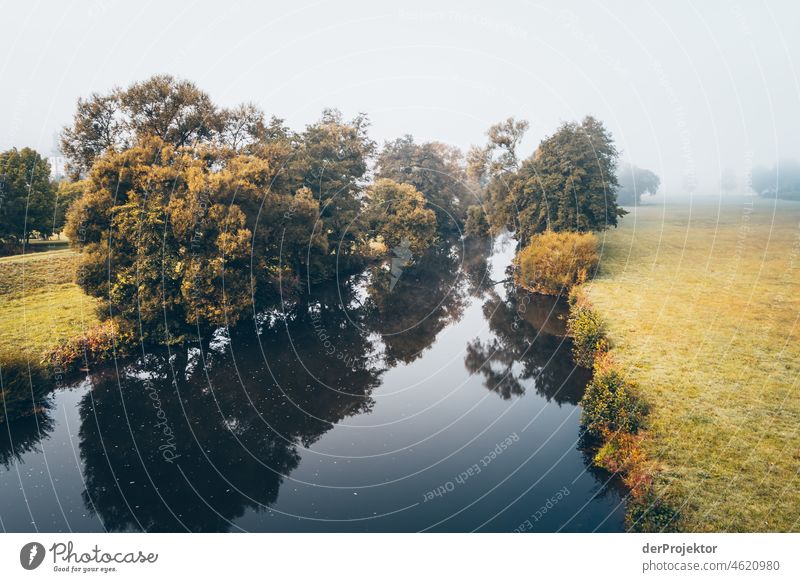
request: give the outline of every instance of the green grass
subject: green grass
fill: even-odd
[[[84,294],[73,282],[77,256],[72,250],[57,250],[0,258],[0,363],[17,360],[21,355],[32,362],[38,362],[44,352],[53,347],[62,339],[77,335],[98,322],[95,312],[96,301]]]
[[[645,450],[659,465],[655,490],[682,511],[681,528],[690,531],[800,531],[800,248],[800,203],[732,197],[723,207],[711,200],[641,206],[623,219],[619,229],[604,234],[600,275],[588,286],[589,297],[606,322],[616,358],[650,407]]]

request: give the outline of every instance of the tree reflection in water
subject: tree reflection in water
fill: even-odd
[[[508,281],[500,290],[489,278],[491,244],[484,240],[441,244],[407,268],[391,291],[388,272],[377,266],[336,286],[318,288],[285,313],[261,314],[255,322],[256,332],[243,326],[230,336],[221,331],[201,344],[153,351],[127,364],[96,371],[91,377],[93,388],[81,399],[79,444],[85,482],[84,505],[111,531],[227,531],[248,510],[265,511],[276,502],[280,488],[297,466],[304,451],[344,418],[370,411],[374,404],[372,394],[387,369],[417,360],[443,329],[461,318],[471,301],[480,300],[493,337],[468,343],[465,364],[470,372],[483,375],[486,386],[507,399],[529,388],[558,403],[576,403],[589,374],[571,365],[568,342],[563,338],[563,306],[550,299],[518,294]]]
[[[578,404],[591,372],[573,365],[570,355],[571,343],[566,337],[567,306],[561,298],[531,294],[515,287],[508,280],[505,285],[505,299],[493,288],[482,308],[494,337],[485,341],[477,338],[468,343],[465,365],[471,373],[483,375],[485,386],[505,399],[524,394],[527,386],[532,386],[538,394],[557,403]]]
[[[54,424],[50,410],[52,405],[51,394],[55,387],[53,379],[47,377],[41,369],[23,357],[6,361],[0,369],[0,465],[7,469],[13,464],[20,461],[24,454],[36,450],[40,442],[51,434]]]
[[[433,342],[438,333],[450,323],[459,319],[465,306],[466,297],[458,275],[458,256],[449,245],[444,245],[425,255],[415,265],[408,267],[390,292],[390,272],[381,267],[373,268],[369,288],[367,326],[382,337],[385,348],[384,358],[389,366],[416,361]],[[450,276],[441,276],[445,272]]]
[[[108,530],[188,531],[225,531],[247,508],[263,509],[275,502],[282,482],[299,463],[301,447],[308,447],[344,417],[369,411],[373,404],[370,393],[379,383],[381,368],[375,364],[366,334],[346,322],[344,310],[319,306],[334,303],[330,291],[309,300],[264,329],[257,341],[248,337],[218,338],[205,346],[151,354],[119,371],[120,382],[115,373],[95,374],[95,387],[81,402],[80,452],[85,465],[86,489],[83,496],[87,507],[94,508]],[[319,328],[335,339],[338,353],[347,353],[349,358],[337,357],[336,353],[323,356]],[[166,449],[180,455],[171,462],[163,457]],[[170,435],[156,425],[166,420]]]

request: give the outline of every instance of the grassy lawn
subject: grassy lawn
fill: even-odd
[[[800,280],[800,203],[733,197],[721,207],[713,199],[644,205],[624,218],[619,229],[604,234],[601,272],[588,289],[591,300],[605,319],[617,358],[651,408],[645,449],[660,465],[655,489],[682,510],[682,528],[691,531],[800,531]]]
[[[69,250],[55,250],[15,256],[0,258],[0,363],[24,355],[32,361],[38,361],[42,353],[63,338],[76,335],[98,322],[95,312],[96,301],[83,294],[73,282],[76,254]]]

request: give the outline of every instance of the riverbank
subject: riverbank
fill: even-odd
[[[677,509],[681,516],[680,529],[691,531],[797,531],[800,514],[800,492],[797,469],[800,459],[800,404],[797,382],[800,365],[800,229],[800,204],[741,197],[720,206],[710,198],[671,204],[655,203],[632,210],[618,228],[603,234],[600,273],[584,290],[604,322],[615,360],[648,406],[642,450],[657,467],[653,483],[655,493]]]
[[[3,340],[0,344],[0,366],[24,358],[32,364],[38,364],[46,352],[56,347],[62,341],[79,335],[99,322],[95,312],[96,300],[85,295],[74,282],[77,254],[68,249],[55,250],[0,258],[0,330]]]

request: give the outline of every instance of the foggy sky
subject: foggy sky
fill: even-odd
[[[667,193],[719,193],[720,174],[733,171],[741,186],[752,165],[769,164],[780,158],[800,158],[800,41],[796,32],[800,17],[799,2],[494,2],[245,2],[184,2],[165,7],[163,2],[3,2],[0,52],[0,149],[29,146],[52,156],[55,133],[70,121],[77,98],[166,72],[193,81],[222,106],[250,100],[296,129],[317,119],[323,107],[339,107],[347,116],[366,111],[372,120],[371,136],[382,142],[410,132],[420,140],[439,140],[464,148],[483,141],[486,127],[511,115],[531,121],[531,129],[521,149],[525,156],[562,122],[591,114],[607,123],[625,160],[657,172]]]

